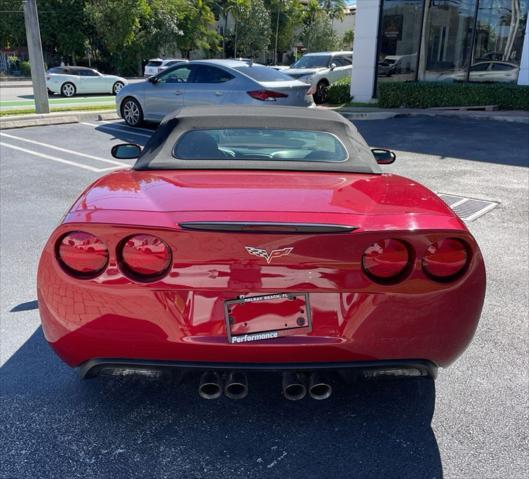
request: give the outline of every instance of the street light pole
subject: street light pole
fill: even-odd
[[[41,40],[36,0],[24,0],[23,4],[26,33],[28,48],[35,103],[35,108],[37,113],[49,113],[49,106],[43,57]]]
[[[277,65],[278,61],[277,62],[278,48],[278,42],[279,22],[280,8],[281,2],[282,1],[278,0],[277,5],[276,27],[275,36],[274,57],[274,64]]]

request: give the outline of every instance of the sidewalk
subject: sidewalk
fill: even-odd
[[[525,123],[529,124],[529,111],[509,110],[483,111],[476,110],[418,109],[405,108],[391,109],[385,109],[374,107],[339,107],[334,109],[341,114],[350,120],[371,120],[410,116],[453,117],[468,119],[490,120],[520,123]]]

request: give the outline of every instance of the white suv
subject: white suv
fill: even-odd
[[[329,85],[343,78],[350,78],[352,70],[352,51],[340,51],[338,52],[327,52],[309,53],[304,55],[295,63],[288,68],[280,71],[296,79],[310,83],[312,86],[308,93],[313,94],[316,103],[322,103],[326,100],[327,90]]]
[[[181,62],[186,62],[189,60],[181,59],[166,59],[156,58],[154,59],[150,59],[145,67],[144,72],[144,77],[150,77],[157,74],[162,71]]]

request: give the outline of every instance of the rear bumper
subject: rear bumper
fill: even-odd
[[[292,371],[308,372],[320,370],[331,371],[346,371],[360,373],[384,372],[389,375],[404,375],[437,377],[438,366],[429,360],[415,360],[411,359],[394,361],[377,361],[337,362],[321,363],[228,363],[206,362],[159,361],[131,359],[111,359],[99,358],[87,361],[80,365],[79,370],[81,378],[86,379],[98,376],[103,370],[124,370],[128,369],[155,370],[175,369],[182,370],[217,370],[222,371],[227,370],[271,372]]]
[[[60,93],[60,89],[61,85],[59,82],[54,82],[48,81],[46,84],[47,90],[51,92],[56,94]]]
[[[211,236],[159,230],[158,234],[179,253],[179,260],[162,280],[152,283],[136,283],[121,272],[117,260],[112,257],[105,273],[94,279],[79,280],[64,272],[55,258],[54,245],[64,230],[60,229],[52,235],[41,259],[38,276],[39,309],[46,338],[59,357],[74,368],[93,360],[159,361],[174,364],[198,364],[264,365],[275,368],[277,364],[289,364],[295,369],[304,364],[336,367],[336,363],[345,364],[385,361],[401,362],[413,358],[429,361],[441,367],[449,366],[465,349],[471,340],[478,324],[485,293],[485,270],[479,251],[475,249],[473,261],[464,276],[452,283],[435,283],[427,278],[418,265],[406,281],[393,285],[375,285],[358,270],[350,257],[361,256],[347,243],[348,236],[335,235],[331,248],[327,247],[319,254],[334,257],[334,263],[302,254],[308,237],[302,234],[295,244],[300,251],[299,257],[278,265],[269,265],[262,261],[234,260],[228,263],[215,259],[205,263],[200,259],[210,247],[209,256],[237,254],[241,246],[237,241],[228,242],[219,234],[212,243]],[[225,305],[239,296],[279,293],[308,293],[313,329],[309,332],[266,340],[232,344],[228,340]],[[110,232],[98,231],[112,252],[124,235],[122,229],[106,227]],[[373,241],[371,237],[356,235],[353,246],[360,252]],[[432,234],[418,247],[424,248],[437,237]],[[347,258],[338,263],[342,251],[347,251]]]

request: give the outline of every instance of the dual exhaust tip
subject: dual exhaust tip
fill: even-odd
[[[198,391],[201,398],[208,399],[217,399],[224,393],[226,397],[235,400],[244,399],[248,394],[248,381],[245,373],[233,371],[229,373],[224,381],[220,374],[214,371],[205,371],[201,376]],[[323,400],[329,398],[332,394],[332,387],[323,376],[318,373],[310,373],[307,380],[307,374],[294,372],[285,372],[282,376],[282,392],[285,398],[292,401],[302,400],[307,394],[315,400]]]
[[[205,399],[217,399],[224,393],[228,398],[236,400],[245,398],[248,393],[248,384],[246,374],[241,372],[230,372],[227,377],[223,388],[221,375],[214,371],[206,371],[201,375],[199,386],[199,395]]]
[[[327,381],[327,380],[318,373],[311,373],[308,377],[308,385],[306,375],[302,373],[286,372],[283,375],[282,387],[283,393],[286,399],[293,401],[301,400],[308,394],[312,399],[319,400],[328,399],[332,394],[332,387]]]

